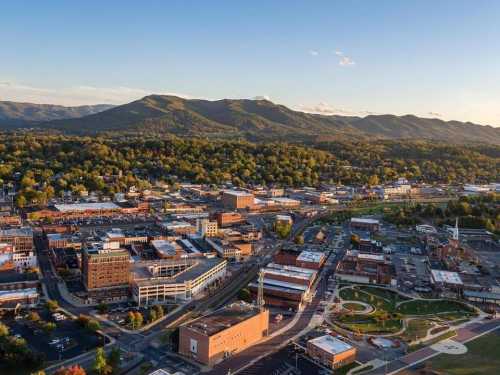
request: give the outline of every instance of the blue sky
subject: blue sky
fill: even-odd
[[[397,1],[186,1],[57,1],[33,1],[10,1],[3,4],[0,13],[0,99],[70,105],[100,103],[124,103],[151,93],[172,93],[190,97],[214,99],[264,96],[295,109],[318,112],[364,115],[370,113],[416,114],[421,116],[463,120],[500,126],[500,1]]]

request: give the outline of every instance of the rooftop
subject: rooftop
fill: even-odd
[[[351,223],[356,223],[373,224],[379,224],[380,222],[379,220],[367,218],[351,218]]]
[[[308,341],[308,342],[321,349],[329,353],[334,355],[342,353],[349,350],[353,348],[351,345],[330,335],[324,335]]]
[[[325,255],[324,253],[307,251],[302,251],[299,256],[298,255],[297,261],[302,261],[306,262],[319,263],[324,259]]]
[[[33,236],[33,232],[32,228],[28,227],[25,227],[21,228],[16,228],[6,229],[0,230],[0,237],[31,237]]]
[[[245,191],[231,190],[226,190],[225,189],[224,194],[228,194],[243,197],[253,197],[253,194],[250,193]]]
[[[447,271],[439,270],[431,270],[432,277],[435,282],[440,283],[453,284],[458,285],[462,285],[463,283],[458,273],[456,272]]]
[[[235,302],[200,318],[185,325],[186,327],[203,335],[212,336],[232,326],[234,326],[260,313],[260,309],[254,305],[243,302]]]
[[[166,256],[175,256],[177,253],[177,245],[173,242],[168,241],[164,240],[154,240],[150,242],[157,252],[158,251],[161,255]]]
[[[56,210],[63,212],[85,211],[90,210],[116,210],[120,208],[119,206],[114,203],[110,202],[100,202],[96,203],[86,203],[64,204],[57,204],[54,206]]]

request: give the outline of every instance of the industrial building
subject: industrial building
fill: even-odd
[[[186,300],[190,299],[201,292],[208,286],[217,280],[224,278],[226,271],[227,261],[219,258],[211,258],[200,257],[196,258],[188,258],[173,260],[147,261],[138,261],[133,264],[131,280],[132,288],[132,297],[138,305],[160,304],[175,299]]]
[[[18,306],[25,307],[34,307],[38,304],[39,300],[39,294],[36,288],[26,288],[28,289],[4,290],[0,290],[0,310],[8,310],[17,308]]]
[[[338,263],[335,274],[337,279],[343,281],[367,284],[385,284],[396,285],[397,283],[394,266],[388,255],[382,254],[363,253],[356,250],[348,250],[343,259]]]
[[[267,336],[269,327],[269,311],[243,302],[237,302],[224,307],[210,314],[197,319],[180,327],[179,334],[179,353],[206,365],[212,366],[255,344]]]
[[[307,354],[314,359],[326,366],[332,369],[336,369],[342,367],[355,361],[357,349],[346,342],[329,335],[325,335],[309,340],[307,343]]]

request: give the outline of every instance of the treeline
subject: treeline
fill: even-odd
[[[18,192],[17,205],[45,204],[49,199],[66,191],[77,193],[86,190],[108,195],[126,190],[130,187],[149,188],[152,182],[160,180],[172,184],[183,182],[210,184],[232,183],[237,186],[253,185],[302,186],[316,186],[323,182],[329,183],[362,184],[375,180],[383,183],[402,177],[430,182],[485,182],[498,180],[500,168],[500,147],[492,146],[476,147],[454,146],[424,142],[392,142],[354,143],[340,142],[319,144],[316,148],[284,143],[271,143],[259,144],[241,141],[194,139],[167,137],[153,138],[124,135],[120,137],[112,136],[85,137],[48,134],[6,133],[0,135],[0,184],[14,184]]]
[[[500,194],[492,193],[484,196],[476,196],[462,197],[458,200],[448,202],[445,207],[433,204],[417,204],[412,206],[398,207],[391,209],[387,209],[384,215],[384,220],[399,225],[415,225],[423,222],[427,219],[431,220],[437,225],[447,224],[454,225],[457,217],[459,220],[459,226],[463,228],[476,228],[485,229],[500,236]]]

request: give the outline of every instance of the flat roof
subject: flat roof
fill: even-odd
[[[154,240],[150,242],[152,243],[151,244],[155,249],[157,251],[164,255],[171,256],[175,256],[177,253],[176,248],[176,244],[169,241],[163,240]]]
[[[253,194],[250,193],[245,191],[233,190],[227,190],[223,191],[224,194],[228,194],[238,196],[244,197],[242,196],[249,197],[253,197]]]
[[[351,218],[351,223],[356,223],[373,224],[379,224],[380,222],[379,220],[367,218]]]
[[[269,263],[266,268],[267,269],[271,269],[286,270],[295,272],[299,272],[303,274],[312,276],[318,273],[314,270],[306,268],[289,265],[284,265],[276,263]]]
[[[204,335],[211,336],[228,328],[236,325],[250,318],[259,314],[260,310],[257,306],[243,302],[235,302],[211,313],[186,324],[185,327]]]
[[[265,277],[264,280],[264,286],[275,286],[284,288],[289,289],[299,290],[304,292],[308,290],[308,287],[305,285],[288,282],[280,281],[281,280],[270,279]]]
[[[456,272],[447,271],[439,270],[431,270],[432,277],[435,282],[439,283],[443,283],[459,285],[463,285],[463,283],[458,273]]]
[[[500,293],[490,292],[484,292],[468,290],[464,290],[464,296],[468,297],[485,298],[483,299],[495,300],[500,301]]]
[[[6,229],[0,230],[0,236],[13,237],[15,236],[20,237],[31,237],[33,236],[33,232],[32,228],[28,227],[23,227],[21,228],[16,228]]]
[[[360,253],[357,255],[358,259],[370,260],[379,261],[383,261],[385,260],[385,256],[384,255],[376,254],[364,253]]]
[[[113,202],[99,202],[97,203],[86,203],[64,204],[59,204],[53,205],[57,210],[63,212],[81,211],[92,210],[116,210],[121,208]]]
[[[324,335],[308,341],[308,342],[321,349],[329,353],[334,355],[342,353],[349,350],[353,348],[351,345],[345,342],[330,335]]]
[[[265,270],[265,274],[268,275],[276,275],[306,280],[311,280],[311,279],[313,275],[295,271],[291,270],[277,269],[270,268],[266,268]]]
[[[140,286],[149,286],[163,284],[180,284],[195,279],[215,267],[220,265],[222,263],[227,263],[227,261],[223,259],[215,257],[214,258],[198,257],[197,258],[173,260],[143,261],[135,262],[132,267],[131,271],[134,282]],[[166,267],[170,266],[174,267],[177,265],[186,265],[185,269],[171,276],[155,276],[149,271],[149,267],[162,266],[162,265]]]
[[[306,250],[301,252],[299,256],[297,257],[297,261],[302,261],[306,262],[319,263],[324,259],[325,255],[324,253],[308,251]]]

